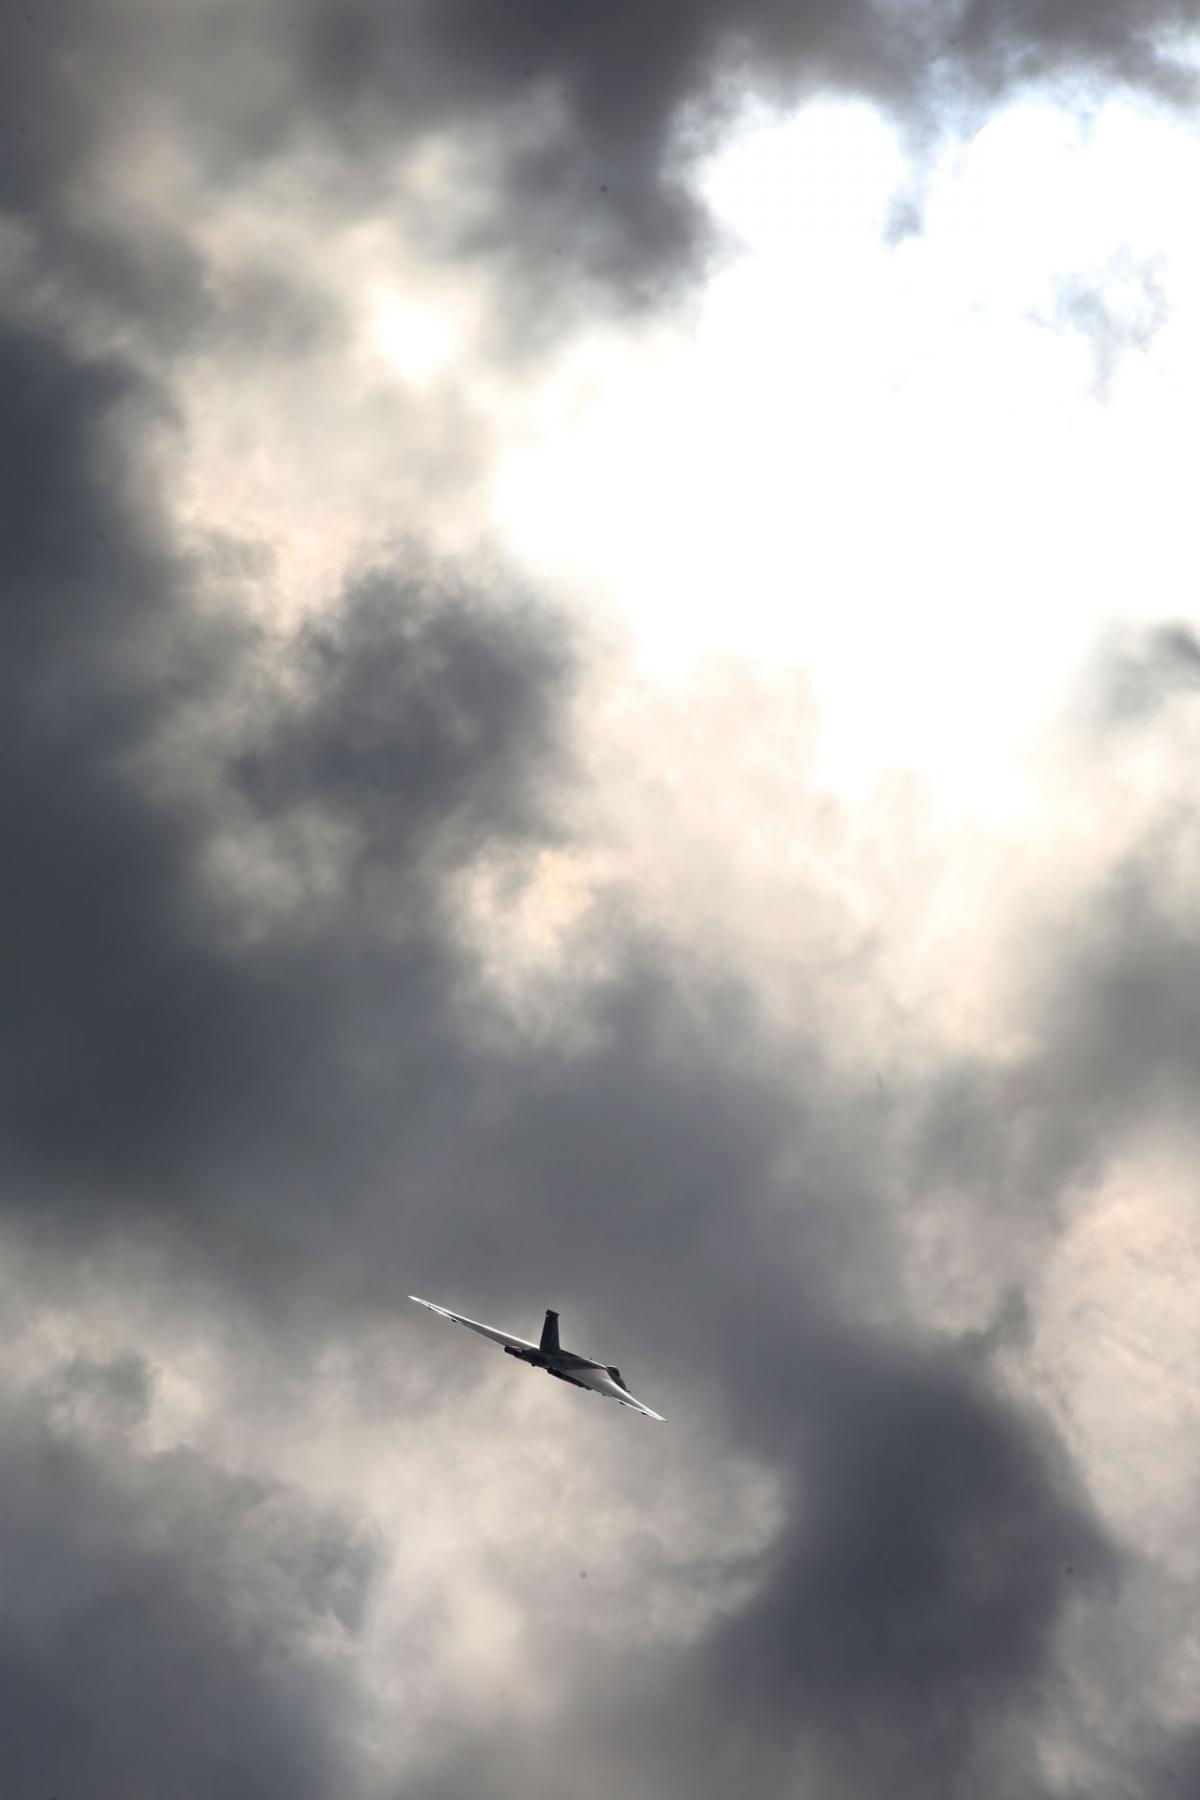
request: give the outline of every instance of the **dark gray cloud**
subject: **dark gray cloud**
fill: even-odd
[[[87,114],[77,103],[67,71],[76,28],[90,36],[82,10],[68,4],[52,4],[45,7],[23,6],[6,10],[2,28],[0,71],[4,139],[0,159],[0,199],[8,212],[36,209],[78,162],[88,143]]]
[[[1189,1126],[1197,1073],[1197,980],[1200,945],[1189,910],[1181,910],[1180,868],[1194,853],[1194,828],[1186,811],[1169,805],[1167,815],[1126,856],[1090,908],[1084,933],[1068,925],[1047,960],[1045,997],[1058,1022],[1045,1055],[1034,1063],[1042,1104],[1060,1116],[1074,1114],[1086,1141],[1102,1147],[1112,1138],[1150,1126]]]
[[[424,575],[383,577],[350,594],[341,620],[304,641],[287,673],[295,701],[275,694],[254,634],[189,614],[191,572],[133,507],[131,471],[121,483],[121,409],[146,402],[115,366],[75,362],[37,336],[9,335],[0,348],[0,379],[7,397],[0,454],[7,499],[8,603],[3,618],[3,824],[10,870],[2,903],[8,1001],[2,1029],[8,1157],[143,1186],[153,1176],[184,1173],[202,1143],[273,1141],[283,1111],[311,1117],[321,1089],[313,1064],[336,1035],[340,996],[371,983],[371,938],[380,904],[394,908],[406,942],[391,966],[394,1016],[420,1015],[415,1032],[430,1080],[452,953],[434,909],[431,881],[471,856],[549,829],[535,784],[553,779],[547,741],[567,664],[559,628],[511,606],[500,616],[450,591],[437,601]],[[287,923],[254,953],[239,949],[229,904],[201,874],[205,847],[226,825],[246,837],[246,856],[273,857]],[[337,848],[307,852],[323,818],[343,832]],[[370,895],[364,885],[369,866],[386,866],[387,895]],[[322,918],[313,893],[325,882],[338,895],[334,916]],[[220,715],[220,733],[186,724],[207,711]]]
[[[232,1477],[191,1451],[140,1459],[127,1452],[127,1432],[138,1423],[154,1375],[134,1358],[109,1366],[75,1362],[38,1397],[0,1408],[0,1448],[6,1473],[4,1620],[0,1628],[0,1727],[7,1783],[13,1793],[86,1793],[108,1800],[155,1792],[206,1798],[284,1793],[307,1797],[354,1793],[359,1777],[348,1749],[355,1723],[355,1698],[327,1647],[330,1639],[353,1644],[380,1553],[369,1534],[333,1514],[323,1514],[285,1486]]]
[[[1185,38],[1197,25],[1197,9],[1191,0],[1152,0],[1147,6],[1125,0],[1008,0],[993,6],[985,0],[970,0],[951,27],[953,46],[992,91],[1014,82],[1033,80],[1065,70],[1100,79],[1144,87],[1170,98],[1185,99],[1192,91],[1192,80],[1177,54]]]
[[[143,1141],[177,1128],[176,1095],[196,1086],[195,1031],[215,992],[199,938],[188,942],[186,874],[192,843],[188,822],[150,799],[133,772],[173,707],[211,677],[211,658],[178,609],[172,555],[121,493],[121,410],[141,399],[136,382],[112,364],[75,364],[60,348],[34,335],[8,332],[0,349],[0,376],[6,400],[0,447],[6,521],[6,604],[3,616],[3,820],[9,871],[2,900],[8,1004],[3,1031],[8,1157],[81,1162],[94,1175],[105,1165],[105,1137],[120,1138],[135,1112]]]
[[[385,864],[396,878],[428,876],[431,860],[444,869],[501,841],[550,836],[552,791],[555,760],[562,750],[558,698],[569,669],[565,634],[559,621],[543,610],[511,605],[497,618],[459,584],[378,574],[356,585],[340,618],[306,631],[286,671],[286,688],[263,735],[238,758],[234,780],[259,817],[284,822],[295,810],[321,812],[354,835],[346,859],[356,865]],[[409,552],[419,571],[422,556]]]
[[[808,1737],[848,1791],[883,1792],[890,1778],[948,1796],[984,1784],[995,1767],[1020,1767],[1018,1723],[1035,1719],[1054,1660],[1053,1637],[1067,1593],[1113,1574],[1116,1563],[1052,1438],[973,1378],[957,1357],[915,1359],[867,1354],[829,1372],[824,1407],[808,1413],[800,1436],[809,1439],[798,1485],[795,1533],[766,1578],[761,1603],[717,1635],[711,1648],[714,1693],[722,1692],[747,1720],[791,1718],[798,1745]]]
[[[800,1326],[789,1346],[772,1339],[768,1324],[763,1359],[786,1352],[787,1401],[774,1383],[766,1404],[778,1453],[793,1464],[788,1526],[761,1564],[754,1598],[673,1658],[647,1652],[633,1629],[620,1661],[587,1668],[586,1695],[549,1739],[513,1737],[501,1750],[494,1791],[550,1796],[570,1778],[586,1796],[611,1790],[717,1796],[736,1780],[824,1796],[884,1794],[909,1785],[940,1799],[1007,1784],[1037,1796],[1055,1791],[1038,1765],[1035,1731],[1056,1687],[1056,1637],[1066,1606],[1090,1595],[1110,1617],[1120,1562],[1099,1531],[1061,1448],[1037,1421],[971,1378],[954,1353],[919,1357]],[[448,1746],[429,1776],[432,1795],[463,1792],[470,1766],[490,1751],[470,1736]]]
[[[1188,1730],[1178,1734],[1166,1747],[1156,1752],[1150,1774],[1153,1787],[1149,1790],[1166,1795],[1183,1795],[1193,1791],[1200,1782],[1200,1731]]]

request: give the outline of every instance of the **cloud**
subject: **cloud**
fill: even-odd
[[[1101,685],[1102,716],[1110,723],[1129,725],[1149,720],[1174,696],[1191,692],[1200,680],[1200,642],[1189,625],[1181,622],[1159,626],[1109,649]]]
[[[567,645],[560,623],[531,607],[508,606],[499,616],[453,585],[380,573],[356,584],[341,615],[306,630],[286,670],[278,714],[236,762],[235,783],[259,817],[278,819],[301,807],[319,811],[356,841],[351,858],[385,865],[397,880],[481,854],[499,843],[548,833],[545,786],[560,747],[561,690],[568,673]],[[420,552],[409,555],[420,569]]]
[[[1180,94],[1167,29],[1190,9],[781,7],[532,5],[325,6],[143,9],[7,17],[5,202],[27,255],[22,312],[0,335],[4,606],[0,614],[0,830],[5,847],[0,1111],[6,1252],[29,1254],[20,1323],[50,1371],[12,1374],[0,1411],[9,1496],[0,1550],[17,1577],[0,1646],[15,1776],[66,1792],[223,1794],[477,1791],[561,1794],[762,1791],[1054,1793],[1044,1743],[1056,1706],[1085,1739],[1080,1649],[1128,1632],[1116,1596],[1132,1569],[1029,1382],[1036,1270],[1082,1188],[1195,1090],[1187,833],[1143,846],[1120,880],[1030,933],[1024,967],[1053,971],[983,1050],[919,1016],[894,1037],[862,1026],[853,989],[879,984],[872,1020],[897,1010],[880,944],[908,923],[862,927],[818,884],[780,885],[767,926],[742,941],[670,916],[699,890],[721,912],[715,857],[759,833],[788,861],[803,817],[829,858],[844,823],[823,797],[760,815],[742,766],[680,713],[646,753],[687,766],[687,796],[657,823],[675,864],[655,896],[597,828],[576,738],[586,640],[501,562],[438,556],[435,508],[368,537],[357,516],[313,606],[295,600],[262,540],[220,541],[171,489],[204,421],[261,357],[294,370],[331,348],[332,386],[352,385],[352,281],[314,272],[322,222],[398,217],[426,255],[482,255],[517,278],[495,336],[586,279],[644,301],[706,249],[688,162],[752,87],[778,97],[830,85],[880,98],[907,120],[1056,72],[1084,71]],[[397,1314],[408,1286],[513,1324],[555,1301],[569,1341],[612,1355],[673,1423],[655,1439],[579,1409],[540,1414],[512,1370]],[[1161,695],[1191,686],[1200,652],[1182,623],[1142,647],[1122,709],[1154,725]],[[276,181],[307,206],[304,256],[275,241],[240,259],[221,233],[251,189],[253,240]],[[1145,1747],[1129,1791],[1153,1793],[1166,1743],[1190,1755],[1149,1674],[1122,1672]],[[783,1004],[763,1005],[787,908],[804,913]],[[398,456],[427,457],[423,402],[383,410]],[[305,458],[304,400],[262,388]],[[499,981],[522,928],[555,951]],[[715,852],[692,839],[690,813],[727,809]],[[1150,1607],[1163,1642],[1182,1641],[1159,1596]],[[1077,302],[1114,355],[1115,324]],[[363,1494],[362,1524],[326,1496]],[[390,1595],[401,1624],[373,1636]]]
[[[767,0],[732,8],[716,0],[676,0],[648,22],[638,6],[585,4],[566,9],[529,0],[494,8],[482,0],[462,0],[401,15],[362,0],[351,9],[314,4],[299,32],[305,96],[338,129],[378,145],[395,131],[481,127],[500,177],[466,237],[503,255],[520,248],[545,266],[558,256],[630,293],[654,292],[660,279],[704,256],[710,234],[687,181],[689,161],[749,92],[791,101],[821,89],[859,94],[880,102],[926,134],[951,95],[968,105],[1035,79],[1076,72],[1148,87],[1183,99],[1192,89],[1173,56],[1174,40],[1195,20],[1192,7],[1170,0],[1146,10],[1118,1],[1106,6],[932,6],[911,10],[870,3],[789,5]]]
[[[1038,1766],[1037,1731],[1061,1681],[1057,1640],[1067,1609],[1090,1598],[1108,1613],[1120,1563],[1098,1527],[1062,1454],[1034,1419],[973,1381],[955,1357],[893,1357],[820,1331],[796,1345],[786,1369],[790,1401],[781,1405],[784,1383],[766,1377],[775,1443],[794,1462],[786,1527],[756,1568],[755,1593],[694,1644],[669,1659],[646,1649],[632,1623],[621,1650],[589,1667],[580,1697],[548,1738],[513,1732],[501,1749],[496,1792],[552,1794],[568,1776],[588,1800],[616,1786],[633,1793],[726,1793],[731,1778],[831,1796],[885,1793],[899,1780],[941,1797],[1016,1779],[1027,1793],[1051,1793]],[[428,1778],[434,1794],[456,1792],[484,1748],[468,1730],[441,1749]],[[763,1344],[764,1357],[781,1352],[778,1341]]]
[[[1117,257],[1098,279],[1077,278],[1062,285],[1055,311],[1056,319],[1071,325],[1089,339],[1093,350],[1096,390],[1101,400],[1108,397],[1122,357],[1133,351],[1145,351],[1169,317],[1161,264],[1153,261],[1131,266],[1129,257]]]
[[[767,1576],[760,1602],[715,1639],[713,1686],[752,1717],[765,1710],[775,1736],[811,1736],[847,1788],[875,1792],[896,1775],[948,1794],[985,1777],[993,1755],[1011,1767],[1013,1722],[1034,1720],[1054,1664],[1054,1632],[1069,1591],[1112,1575],[1117,1565],[1062,1455],[1033,1422],[977,1383],[959,1359],[868,1359],[826,1373],[829,1405],[808,1444],[800,1475],[791,1539]]]
[[[1193,971],[1200,946],[1190,913],[1191,867],[1195,849],[1191,823],[1168,812],[1126,855],[1088,913],[1085,932],[1058,946],[1059,956],[1048,984],[1047,1000],[1058,1016],[1043,1067],[1050,1102],[1058,1110],[1075,1112],[1088,1139],[1101,1144],[1150,1126],[1172,1126],[1189,1118],[1189,1096],[1196,1069]]]
[[[60,1251],[135,1229],[210,1272],[205,1331],[256,1330],[289,1382],[420,1269],[449,1300],[527,1309],[550,1293],[566,1314],[641,1350],[637,1363],[709,1421],[687,1455],[750,1458],[773,1473],[785,1510],[744,1598],[683,1654],[644,1653],[635,1688],[611,1651],[600,1654],[594,1703],[568,1699],[556,1720],[564,1752],[612,1773],[601,1743],[626,1718],[634,1752],[704,1792],[699,1758],[724,1766],[708,1720],[723,1716],[766,1774],[806,1758],[830,1788],[880,1786],[897,1768],[947,1794],[982,1775],[1013,1731],[1031,1739],[1056,1672],[1056,1633],[1076,1592],[1103,1594],[1119,1565],[1048,1427],[1002,1394],[971,1336],[932,1347],[903,1295],[904,1213],[941,1191],[972,1217],[1006,1205],[1015,1279],[1067,1186],[1087,1167],[1116,1085],[1098,1051],[1129,1029],[1129,993],[1108,1016],[1121,962],[1067,961],[1037,1067],[1062,1068],[1067,1086],[1013,1131],[1010,1063],[944,1061],[880,1097],[872,1070],[835,1068],[812,1033],[770,1029],[737,974],[647,928],[633,896],[598,889],[573,942],[589,980],[561,974],[548,1033],[507,1029],[458,925],[462,872],[498,862],[519,889],[538,851],[570,843],[570,643],[558,621],[509,590],[484,596],[450,570],[431,575],[415,553],[352,584],[329,616],[274,644],[196,605],[194,577],[139,488],[130,424],[149,397],[122,369],[9,334],[4,458],[15,503],[6,651],[4,828],[15,874],[6,892],[9,1220],[27,1233],[58,1211]],[[21,1754],[31,1766],[64,1731],[119,1792],[171,1741],[197,1794],[272,1777],[313,1795],[338,1791],[346,1714],[318,1659],[278,1678],[248,1651],[228,1651],[226,1557],[249,1537],[251,1642],[269,1644],[333,1601],[294,1578],[292,1506],[191,1451],[146,1464],[113,1451],[99,1474],[71,1449],[57,1507],[38,1526],[64,1555],[85,1512],[107,1519],[95,1556],[105,1600],[70,1602],[36,1673],[28,1633],[45,1633],[37,1596],[8,1652],[32,1722]],[[117,1362],[67,1361],[50,1412],[120,1444],[145,1405],[149,1378],[131,1345]],[[211,1743],[171,1709],[209,1666],[212,1704],[235,1719],[231,1739]],[[130,1690],[151,1680],[164,1736],[112,1739]],[[474,1729],[468,1707],[443,1740],[442,1780]],[[297,1328],[275,1338],[276,1294],[295,1282]],[[12,1466],[38,1469],[22,1413]],[[161,1552],[144,1548],[142,1518],[163,1518]],[[1186,1057],[1186,1030],[1162,1044],[1167,1065]],[[123,1513],[104,1496],[131,1479],[135,1497]]]
[[[18,1792],[88,1792],[103,1800],[164,1789],[196,1797],[262,1794],[277,1788],[302,1797],[354,1792],[358,1777],[348,1749],[355,1727],[354,1699],[338,1657],[355,1638],[380,1554],[370,1536],[337,1515],[324,1516],[282,1485],[236,1478],[185,1450],[146,1459],[131,1453],[127,1436],[154,1376],[136,1358],[108,1364],[74,1361],[44,1396],[7,1394],[0,1409],[0,1433],[8,1484],[3,1550],[10,1573],[0,1645],[4,1700],[0,1715],[8,1780]],[[71,1415],[85,1399],[92,1409],[90,1437],[72,1428]]]
[[[1145,7],[1126,0],[1104,0],[1093,6],[1082,0],[1014,0],[995,8],[981,0],[970,0],[951,27],[953,45],[992,91],[1015,81],[1026,81],[1065,70],[1103,80],[1141,86],[1176,100],[1188,97],[1193,85],[1185,57],[1187,36],[1196,26],[1196,9],[1190,0],[1154,0]]]
[[[202,1144],[254,1143],[314,1096],[313,1058],[337,1028],[340,991],[360,991],[378,921],[369,896],[353,894],[362,867],[372,864],[409,942],[394,963],[396,1014],[442,1005],[436,988],[453,957],[435,901],[446,869],[550,830],[535,785],[552,786],[552,724],[568,669],[562,634],[533,613],[444,597],[435,606],[420,574],[379,577],[348,594],[342,615],[305,637],[285,669],[265,675],[263,642],[249,629],[205,615],[194,603],[194,570],[169,547],[123,462],[122,407],[146,406],[146,395],[119,365],[75,361],[48,341],[9,333],[0,349],[0,374],[8,399],[0,448],[11,508],[4,656],[4,827],[12,871],[2,906],[11,967],[4,1029],[9,1157],[138,1187],[166,1175],[184,1183]],[[239,945],[238,903],[205,868],[219,854],[240,870],[265,865],[266,904],[292,913],[291,929]],[[330,917],[309,903],[323,885],[341,905]]]
[[[168,9],[115,0],[84,17],[59,7],[12,14],[5,27],[7,204],[36,221],[44,242],[99,294],[152,309],[158,326],[196,324],[212,311],[202,265],[171,211],[170,183],[181,180],[193,203],[234,192],[268,172],[302,165],[310,218],[391,210],[436,255],[482,256],[517,276],[505,292],[510,324],[560,317],[581,274],[597,302],[605,289],[644,303],[702,270],[714,239],[690,178],[692,164],[749,96],[789,102],[830,89],[874,99],[912,127],[914,145],[955,117],[1039,80],[1123,82],[1179,102],[1193,93],[1184,50],[1196,13],[1187,0],[1091,5],[941,5],[906,10],[871,0],[723,5],[720,0],[673,0],[648,22],[641,7],[588,0],[569,8],[532,0],[390,7],[369,0],[295,7]],[[187,144],[182,165],[171,142]]]

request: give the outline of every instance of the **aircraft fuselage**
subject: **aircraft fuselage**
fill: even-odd
[[[614,1379],[615,1372],[607,1366],[562,1349],[550,1352],[535,1348],[505,1346],[505,1353],[531,1366],[579,1387],[606,1394],[615,1398],[623,1398],[627,1391],[619,1378]]]

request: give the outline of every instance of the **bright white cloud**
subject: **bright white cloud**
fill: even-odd
[[[912,766],[954,808],[1007,807],[1020,752],[1057,713],[1097,628],[1111,618],[1161,617],[1189,604],[1188,447],[1199,338],[1190,306],[1198,268],[1190,219],[1200,139],[1151,111],[1114,103],[1085,126],[1044,104],[1013,107],[931,170],[921,232],[890,246],[883,232],[905,168],[896,142],[869,109],[820,103],[786,126],[756,126],[710,166],[703,189],[745,250],[709,284],[694,316],[648,334],[574,342],[539,388],[499,463],[496,506],[505,529],[529,560],[615,613],[634,634],[645,666],[670,678],[713,649],[802,667],[816,685],[823,775],[841,791],[860,796],[886,768]],[[1092,344],[1062,308],[1066,285],[1102,291],[1112,330],[1134,340],[1101,399]],[[1161,331],[1138,342],[1142,274],[1162,292]]]

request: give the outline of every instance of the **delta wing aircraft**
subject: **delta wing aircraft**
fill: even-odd
[[[539,1344],[535,1344],[464,1316],[411,1294],[410,1299],[442,1317],[466,1327],[502,1346],[507,1354],[558,1379],[607,1397],[652,1419],[664,1422],[663,1417],[635,1398],[628,1390],[617,1368],[594,1361],[562,1349],[559,1341],[558,1312],[547,1310]]]

